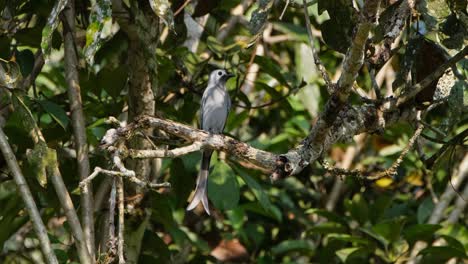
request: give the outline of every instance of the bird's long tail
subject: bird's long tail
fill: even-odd
[[[187,208],[188,211],[193,209],[201,202],[207,214],[210,215],[210,213],[207,195],[207,183],[210,165],[210,162],[213,151],[211,150],[204,150],[202,155],[201,166],[201,170],[199,175],[197,179],[197,183],[194,196],[191,202]]]

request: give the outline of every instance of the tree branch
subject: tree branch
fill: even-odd
[[[381,1],[367,0],[361,13],[360,22],[357,27],[355,35],[351,46],[348,50],[343,63],[343,71],[338,82],[337,87],[332,95],[326,104],[324,109],[309,135],[302,144],[286,154],[281,156],[281,163],[284,164],[286,175],[274,174],[273,178],[283,177],[287,175],[296,174],[309,164],[319,158],[326,149],[326,140],[334,123],[340,112],[345,106],[354,82],[363,63],[365,46],[370,31],[376,19],[376,14]]]
[[[72,201],[65,185],[61,174],[58,165],[57,155],[54,150],[48,149],[47,158],[49,163],[47,167],[47,173],[52,181],[58,197],[62,207],[69,222],[69,225],[74,238],[77,249],[78,255],[80,262],[88,264],[93,263],[93,261],[89,253],[84,237],[83,230]]]
[[[464,49],[459,52],[454,56],[441,65],[433,72],[427,76],[421,81],[415,85],[410,88],[406,89],[407,93],[402,95],[398,97],[396,104],[397,108],[411,99],[424,89],[427,86],[444,74],[446,69],[452,66],[465,57],[468,53],[468,46],[465,46]]]
[[[40,242],[41,247],[47,263],[52,264],[58,264],[58,261],[53,250],[49,239],[47,234],[47,230],[41,218],[41,216],[34,200],[30,190],[22,173],[19,167],[18,163],[10,146],[7,138],[1,127],[0,129],[0,148],[4,158],[6,161],[12,173],[15,182],[18,187],[21,196],[25,204],[28,213],[33,223],[34,228]]]
[[[114,164],[119,164],[121,158],[129,157],[140,158],[173,157],[177,152],[177,155],[197,150],[199,145],[200,148],[207,147],[225,152],[238,160],[247,161],[261,168],[278,175],[289,175],[291,171],[289,166],[299,167],[304,165],[298,164],[305,159],[300,151],[296,148],[283,155],[279,155],[258,149],[224,135],[212,135],[204,131],[182,124],[172,121],[150,116],[144,116],[131,123],[126,126],[108,130],[103,138],[101,147],[107,151],[113,153],[119,152],[119,156],[114,156]],[[344,140],[347,141],[354,135],[366,132],[371,133],[381,130],[377,117],[378,108],[370,104],[353,107],[347,105],[341,112],[337,114],[337,118],[326,137],[324,141],[319,144],[309,146],[311,151],[316,152],[327,149],[336,142]],[[182,138],[194,144],[184,147],[178,148],[171,150],[141,150],[127,149],[126,143],[141,130],[147,129],[149,127],[166,132],[179,138]],[[389,113],[385,115],[385,124],[390,125],[401,119],[400,113]],[[125,168],[117,166],[121,172],[126,172]],[[286,156],[288,159],[287,164],[282,156]],[[406,119],[412,117],[405,114]]]
[[[75,16],[74,1],[68,1],[67,6],[63,11],[64,17],[63,21],[64,25],[64,39],[65,67],[66,77],[68,88],[68,95],[70,106],[71,116],[75,142],[75,146],[77,157],[78,172],[80,179],[84,179],[89,175],[90,171],[87,140],[85,128],[85,122],[82,105],[82,101],[80,91],[79,77],[77,68],[78,66],[78,60],[76,52],[74,38]],[[92,186],[90,185],[82,190],[81,198],[82,214],[82,221],[85,240],[92,259],[94,259],[95,254],[94,235],[94,220],[93,201]]]
[[[119,263],[120,264],[125,264],[126,262],[124,256],[124,226],[125,228],[124,219],[124,186],[123,179],[121,178],[117,178],[116,181],[117,192],[118,210],[119,214],[118,215],[118,229],[117,248]]]

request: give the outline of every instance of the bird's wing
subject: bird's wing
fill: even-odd
[[[207,87],[204,92],[202,98],[200,109],[200,127],[202,130],[204,129],[203,126],[204,115],[203,115],[205,104],[206,106],[206,101],[208,97],[208,93],[209,87]]]

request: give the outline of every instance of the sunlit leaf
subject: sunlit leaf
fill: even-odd
[[[115,30],[113,30],[111,0],[92,0],[91,4],[90,23],[86,31],[86,44],[83,51],[87,62],[91,65],[95,64],[94,63],[94,56],[101,47],[105,41],[109,39],[115,34]]]
[[[57,0],[47,20],[47,22],[45,26],[42,31],[42,35],[41,46],[43,54],[47,62],[47,59],[50,54],[52,38],[54,32],[56,28],[57,28],[60,21],[59,16],[67,4],[69,0]]]
[[[174,29],[174,16],[171,7],[170,2],[167,0],[149,0],[150,6],[153,11],[165,24],[168,27],[172,30]]]

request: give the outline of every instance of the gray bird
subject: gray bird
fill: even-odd
[[[224,128],[231,104],[230,98],[225,85],[228,79],[234,76],[221,68],[210,73],[208,85],[203,94],[201,105],[200,117],[201,129],[213,134],[218,134],[222,133]],[[187,208],[187,210],[192,210],[201,202],[207,214],[210,215],[207,193],[207,182],[210,165],[210,161],[213,150],[209,149],[205,149],[202,154],[201,169],[197,179],[197,183],[194,196],[191,202]]]

